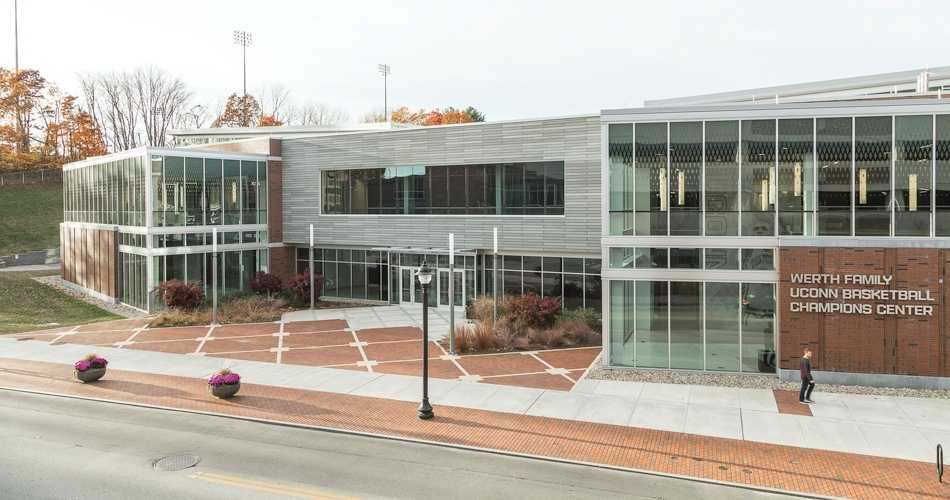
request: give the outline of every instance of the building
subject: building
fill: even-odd
[[[310,267],[309,230],[314,226],[314,267],[327,277],[325,296],[372,302],[420,302],[411,274],[424,258],[439,269],[433,303],[448,303],[448,281],[453,278],[457,304],[481,294],[531,292],[560,298],[565,307],[599,308],[605,317],[604,360],[615,367],[769,373],[795,378],[802,348],[811,347],[823,381],[904,386],[950,387],[944,283],[950,252],[950,102],[942,97],[950,81],[950,68],[932,69],[647,102],[643,108],[610,110],[586,116],[403,129],[319,131],[298,134],[267,130],[267,136],[212,144],[211,136],[189,131],[190,148],[122,153],[67,166],[64,277],[90,290],[148,310],[149,289],[170,276],[210,281],[209,232],[223,232],[223,288],[241,289],[254,271],[266,269],[284,277]],[[449,276],[448,234],[453,233],[458,254],[454,276]],[[493,229],[500,234],[499,258],[492,256]],[[255,165],[256,178],[244,175],[245,163]]]

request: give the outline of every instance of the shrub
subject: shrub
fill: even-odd
[[[265,295],[270,297],[278,293],[282,290],[282,283],[279,277],[273,274],[262,272],[258,272],[249,284],[251,290],[258,294]]]
[[[559,300],[551,297],[541,299],[537,294],[529,293],[509,300],[506,305],[506,317],[510,318],[516,325],[522,325],[529,328],[540,328],[547,327],[553,324],[559,311],[561,306]]]
[[[205,298],[203,286],[200,282],[184,282],[176,279],[172,279],[159,284],[155,289],[167,307],[174,308],[187,309],[189,310],[199,308],[204,302]]]
[[[462,353],[473,351],[473,336],[470,325],[462,324],[456,326],[454,334],[454,339],[456,351]]]
[[[558,315],[558,321],[579,321],[586,324],[591,329],[598,332],[602,330],[602,316],[596,309],[588,308],[577,308],[579,309],[562,310]]]
[[[288,307],[286,300],[277,298],[271,299],[261,296],[252,295],[248,296],[230,296],[222,300],[219,306],[218,319],[221,324],[269,322],[279,320]],[[149,326],[153,328],[162,327],[197,325],[208,325],[211,321],[211,310],[208,306],[194,310],[172,309],[162,312],[151,321]]]
[[[309,303],[310,297],[310,275],[309,270],[292,277],[284,284],[284,288],[291,296],[296,303],[300,304]],[[325,276],[321,274],[314,275],[314,294],[315,300],[318,300],[322,292],[325,280]]]
[[[559,320],[552,329],[554,346],[567,347],[582,345],[596,345],[600,343],[601,337],[600,331],[592,329],[588,324],[582,321],[574,320]]]
[[[480,322],[475,324],[472,330],[473,340],[473,345],[476,350],[481,351],[492,349],[499,347],[499,343],[494,331],[489,323]]]

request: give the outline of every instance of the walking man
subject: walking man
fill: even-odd
[[[805,348],[800,364],[801,388],[799,398],[800,403],[805,404],[810,404],[814,402],[811,399],[811,394],[815,386],[815,382],[811,373],[811,364],[812,350]]]

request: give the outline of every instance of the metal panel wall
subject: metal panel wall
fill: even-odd
[[[322,246],[345,245],[350,246],[447,247],[448,233],[455,232],[457,249],[490,249],[492,245],[492,226],[499,226],[500,249],[507,253],[600,255],[600,120],[598,116],[492,123],[347,134],[322,137],[284,139],[282,146],[284,198],[283,203],[284,243],[307,244],[310,223],[315,224],[315,243]],[[326,169],[373,168],[413,165],[450,165],[555,160],[565,161],[565,214],[561,216],[534,216],[320,215],[320,170]]]

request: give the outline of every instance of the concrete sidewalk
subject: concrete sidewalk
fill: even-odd
[[[781,414],[772,391],[765,390],[628,382],[583,380],[571,392],[475,383],[462,380],[430,379],[430,399],[434,405],[455,407],[676,432],[715,437],[931,462],[937,443],[950,444],[950,401],[944,400],[815,393],[817,404],[810,406],[815,416]],[[110,368],[154,374],[202,379],[223,366],[239,372],[245,381],[260,385],[417,402],[421,392],[420,377],[269,363],[103,347],[94,348],[110,360]],[[91,350],[89,346],[0,338],[0,357],[71,364]]]
[[[340,319],[346,321],[351,329],[360,330],[364,329],[409,326],[415,326],[421,328],[423,315],[421,304],[395,304],[397,305],[364,307],[305,310],[301,310],[285,313],[282,317],[282,321],[287,322]],[[450,308],[446,306],[429,307],[429,339],[436,341],[440,340],[448,335],[450,316]],[[464,307],[455,307],[455,325],[466,323]]]

